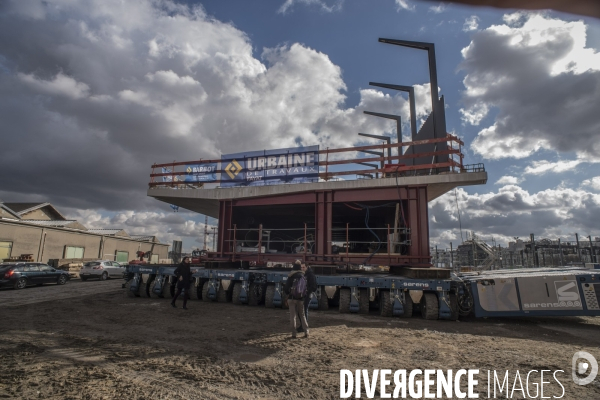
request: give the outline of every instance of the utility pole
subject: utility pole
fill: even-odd
[[[583,263],[582,259],[580,246],[578,233],[575,233],[577,247],[577,251],[579,258],[580,263]]]
[[[210,228],[214,229],[213,230],[213,241],[212,248],[213,246],[213,251],[217,251],[216,242],[216,231],[217,227],[214,226]]]
[[[208,217],[209,216],[205,215],[205,222],[204,233],[204,237],[203,250],[207,251],[207,247],[208,229]]]
[[[532,232],[530,235],[531,244],[532,256],[532,262],[534,267],[538,267],[539,266],[539,262],[536,249],[535,242],[534,234]]]
[[[559,237],[558,242],[560,256],[561,266],[565,266],[563,254],[561,243],[561,239]]]

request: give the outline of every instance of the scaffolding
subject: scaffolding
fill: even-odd
[[[492,239],[490,244],[473,232],[468,232],[467,240],[454,249],[440,249],[436,247],[431,250],[433,264],[438,267],[449,268],[456,272],[475,270],[490,270],[520,268],[557,267],[575,265],[596,264],[600,263],[600,237],[587,236],[587,240],[579,240],[579,235],[575,233],[575,240],[550,239],[546,238],[536,240],[532,233],[529,240],[525,241],[517,237],[504,248]]]

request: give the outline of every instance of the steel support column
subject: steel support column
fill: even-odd
[[[231,247],[232,233],[230,230],[232,227],[232,220],[233,206],[231,200],[225,200],[220,202],[219,216],[218,223],[218,232],[217,251],[221,257],[226,253],[232,251]]]
[[[332,201],[333,195],[332,191],[324,191],[320,192],[316,192],[315,217],[316,234],[315,243],[315,248],[314,253],[320,255],[331,254],[331,239],[332,217]],[[322,256],[322,261],[327,261],[326,257]]]

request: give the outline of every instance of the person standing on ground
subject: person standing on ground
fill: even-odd
[[[177,308],[175,303],[180,294],[183,292],[183,309],[187,310],[188,293],[191,281],[191,276],[192,274],[190,269],[191,259],[188,257],[184,257],[182,261],[179,265],[175,270],[174,273],[178,278],[176,286],[176,292],[174,297],[171,303],[172,307]]]
[[[317,287],[317,283],[316,276],[313,271],[311,267],[304,262],[300,262],[301,270],[304,274],[307,281],[307,294],[304,300],[304,314],[308,323],[308,316],[309,306],[313,295],[316,296]],[[297,328],[297,332],[303,332],[303,327],[301,326]]]
[[[301,270],[301,266],[295,263],[288,277],[284,286],[284,292],[288,294],[288,301],[292,334],[292,338],[297,338],[296,323],[296,317],[298,316],[305,334],[304,337],[308,337],[309,333],[308,323],[304,314],[304,299],[306,296],[307,286],[307,282],[303,272]]]

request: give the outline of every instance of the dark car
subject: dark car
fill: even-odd
[[[70,278],[67,271],[58,270],[42,263],[16,263],[12,264],[0,264],[0,287],[11,286],[15,289],[22,289],[29,285],[42,285],[48,283],[54,283],[60,285],[64,285]]]

